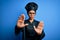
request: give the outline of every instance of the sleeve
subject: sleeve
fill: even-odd
[[[42,32],[40,35],[37,35],[41,38],[39,39],[43,39],[45,37],[45,33],[43,29]],[[39,22],[38,23],[39,25]]]
[[[45,35],[44,29],[41,34],[40,36],[39,34],[40,39],[42,39],[46,36]]]
[[[17,35],[24,30],[22,29],[24,28],[18,28],[16,24],[15,29],[15,35]]]

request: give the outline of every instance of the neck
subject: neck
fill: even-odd
[[[29,17],[29,21],[32,23],[34,19],[30,19]]]

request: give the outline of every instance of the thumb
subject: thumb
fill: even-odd
[[[35,29],[36,29],[35,25],[34,28]]]
[[[34,25],[34,29],[36,32],[37,29]]]
[[[30,24],[25,24],[25,26],[28,26]]]

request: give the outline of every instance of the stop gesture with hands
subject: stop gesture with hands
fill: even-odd
[[[34,25],[34,30],[35,30],[37,34],[41,34],[43,29],[44,24],[43,21],[40,21],[40,22],[37,27],[37,29]]]
[[[28,25],[29,24],[24,24],[25,15],[23,13],[19,18],[17,22],[17,24],[18,28],[22,28]],[[34,25],[34,31],[35,29],[36,33],[41,34],[43,29],[44,24],[43,21],[40,21],[40,22],[37,27],[37,29]]]
[[[24,24],[25,15],[23,13],[19,18],[17,24],[18,27],[21,28],[22,28],[28,25],[29,24]]]

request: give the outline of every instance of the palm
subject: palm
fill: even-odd
[[[23,13],[19,18],[17,24],[17,26],[22,28],[23,27],[27,25],[28,24],[24,24],[25,15]]]
[[[44,24],[42,23],[44,22],[40,22],[38,26],[37,27],[36,29],[34,26],[35,31],[39,34],[41,34],[43,29]]]

